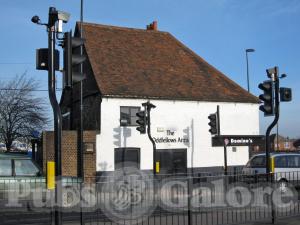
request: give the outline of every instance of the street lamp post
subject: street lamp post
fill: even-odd
[[[248,57],[248,53],[251,52],[255,52],[255,49],[248,49],[244,50],[246,51],[246,57],[247,71],[247,89],[249,93],[250,91],[249,76],[249,68]]]

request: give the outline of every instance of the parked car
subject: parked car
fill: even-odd
[[[27,144],[17,141],[14,141],[11,146],[11,151],[14,152],[26,152],[28,147]]]
[[[41,169],[29,156],[24,154],[8,153],[0,153],[0,207],[1,205],[1,200],[7,199],[8,194],[16,192],[15,185],[22,184],[26,184],[22,189],[23,193],[27,192],[32,194],[36,190],[40,189],[47,190],[46,179]],[[74,177],[62,177],[62,184],[64,188],[72,188],[73,186],[78,187],[78,185],[81,181],[81,179]],[[63,202],[64,206],[68,206],[68,196],[63,193]],[[23,201],[33,200],[31,194],[25,195],[25,199],[20,199]],[[43,193],[43,198],[45,198],[46,193]],[[26,186],[26,190],[24,189]]]
[[[43,174],[42,173],[41,169],[32,161],[32,159],[27,156],[22,154],[4,153],[0,153],[0,177],[39,177]]]
[[[5,144],[1,143],[0,144],[0,151],[6,151],[7,149]]]
[[[298,181],[300,181],[300,153],[270,153],[270,172],[273,174],[274,180],[278,182],[280,187],[283,189],[287,186],[288,182],[293,183],[298,186]],[[248,175],[255,175],[266,174],[266,154],[259,154],[252,157],[251,158],[243,169],[243,174]]]

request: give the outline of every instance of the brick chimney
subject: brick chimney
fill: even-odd
[[[147,30],[152,30],[157,31],[158,29],[158,25],[157,21],[153,21],[151,24],[147,25]]]

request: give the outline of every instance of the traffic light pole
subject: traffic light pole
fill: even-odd
[[[61,164],[61,147],[62,127],[62,123],[61,125],[62,119],[61,112],[56,96],[56,83],[54,61],[55,63],[55,20],[54,18],[56,9],[51,7],[49,10],[48,36],[48,92],[51,105],[53,110],[54,120],[54,136],[55,158],[55,182],[56,186],[55,187],[55,203],[56,203],[54,215],[55,217],[55,225],[61,225],[62,223],[61,213],[59,207],[61,202],[61,192],[60,181],[62,173]]]
[[[275,126],[278,122],[280,113],[279,106],[280,108],[279,93],[279,76],[278,67],[275,67],[275,72],[276,73],[272,74],[272,81],[274,82],[275,86],[275,116],[273,121],[267,129],[266,132],[266,140],[265,144],[266,150],[266,173],[269,181],[270,167],[270,135],[271,131]]]
[[[152,136],[151,135],[151,108],[155,108],[156,107],[149,102],[148,101],[145,105],[147,113],[147,133],[148,137],[151,142],[153,146],[153,174],[155,177],[156,173],[156,144]]]
[[[224,143],[224,174],[225,176],[228,175],[228,167],[227,152],[227,143],[224,142],[223,145]],[[217,128],[217,136],[221,135],[220,130],[220,111],[219,107],[220,108],[218,104],[217,106],[217,110],[216,114],[217,122],[216,126]]]
[[[81,79],[80,84],[80,124],[79,129],[80,127],[79,138],[79,142],[80,162],[79,168],[80,174],[80,176],[82,180],[81,184],[80,193],[80,224],[83,225],[84,225],[84,219],[82,206],[83,200],[81,191],[83,187],[85,181],[84,170],[84,162],[83,143],[84,132],[83,121],[83,82]],[[83,38],[83,25],[82,27],[83,19],[83,0],[81,0],[80,5],[80,38]],[[83,73],[83,63],[81,63],[80,66],[80,72]],[[80,49],[80,54],[82,57],[83,53],[83,46],[81,46]]]
[[[226,176],[228,173],[228,166],[227,163],[228,165],[227,160],[227,146],[224,142],[224,175]]]

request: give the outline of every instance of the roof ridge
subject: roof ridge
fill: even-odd
[[[169,32],[158,30],[150,30],[139,28],[124,27],[120,26],[108,25],[104,24],[100,24],[88,22],[84,22],[82,23],[84,27],[84,25],[98,27],[109,29],[124,30],[130,31],[143,32],[149,32],[165,34],[170,34]],[[76,24],[80,25],[80,21],[77,21]]]

